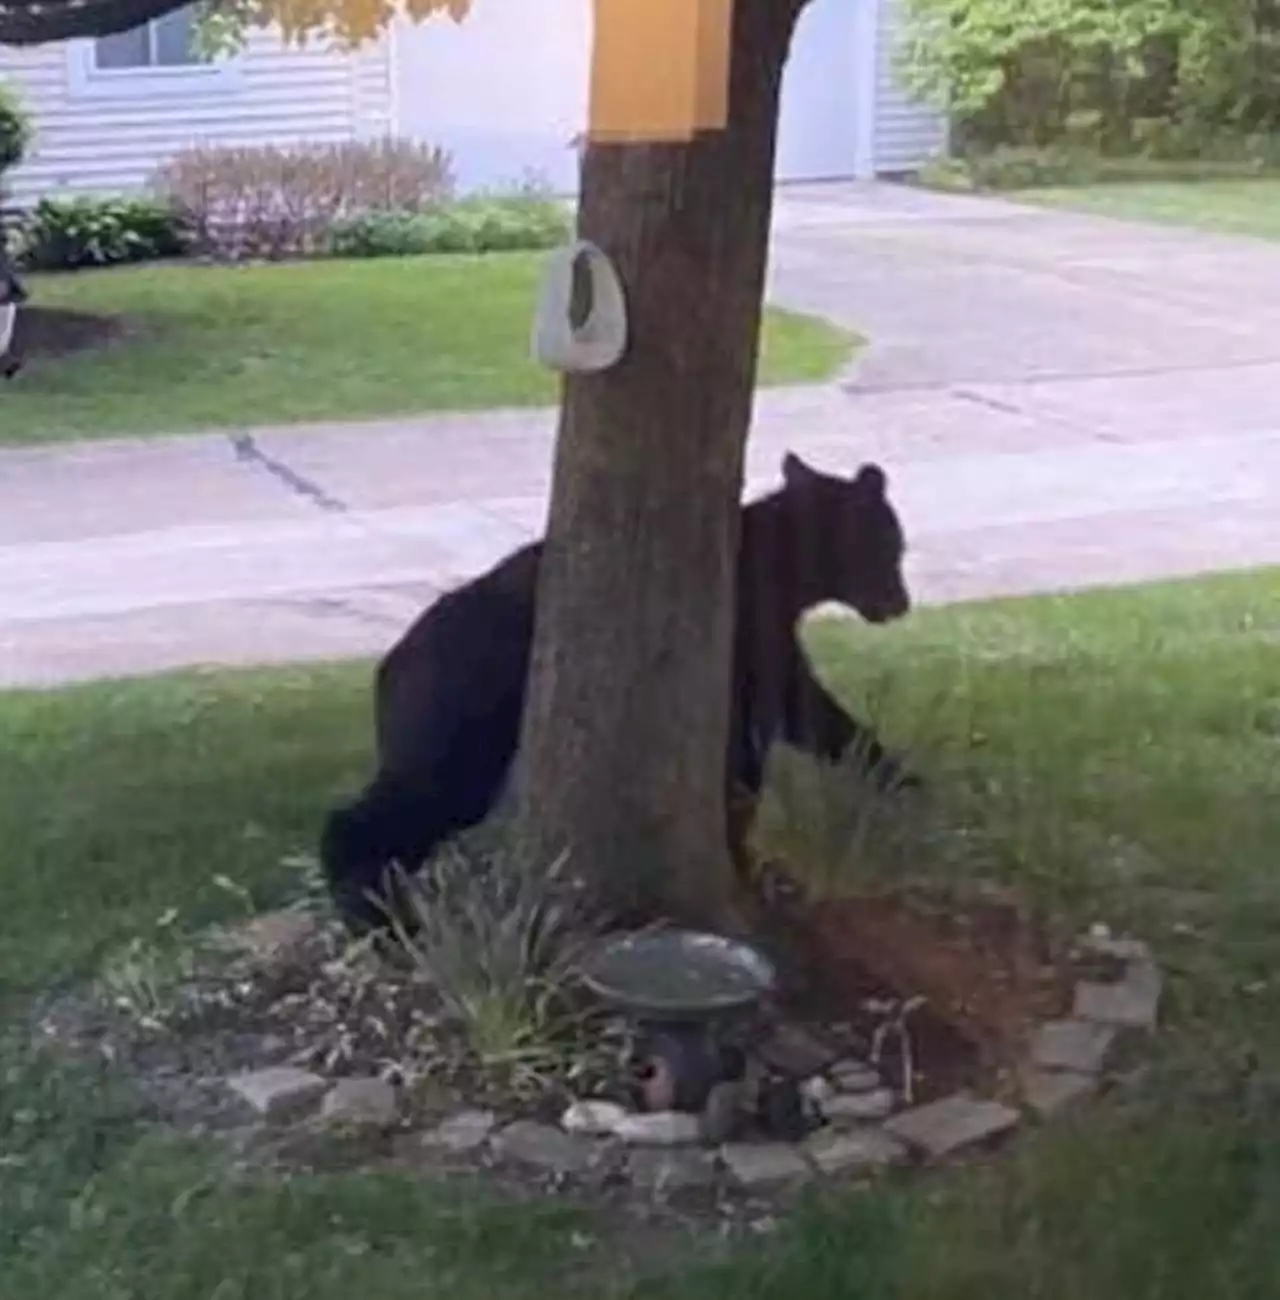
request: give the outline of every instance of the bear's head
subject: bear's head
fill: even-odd
[[[879,465],[866,463],[850,478],[827,474],[811,467],[791,452],[783,460],[784,493],[797,542],[807,604],[834,600],[851,606],[870,623],[880,623],[906,615],[911,605],[902,570],[906,542],[900,520],[887,495],[887,475]]]

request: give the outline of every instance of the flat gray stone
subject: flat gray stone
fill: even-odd
[[[864,1062],[851,1060],[839,1062],[829,1070],[830,1078],[836,1087],[843,1092],[867,1092],[880,1088],[883,1081],[881,1075],[875,1068]]]
[[[632,1183],[637,1187],[659,1194],[686,1188],[708,1186],[716,1181],[716,1170],[714,1161],[708,1152],[697,1149],[673,1149],[639,1148],[630,1153],[628,1167]]]
[[[317,918],[311,913],[285,909],[258,915],[225,933],[225,941],[228,946],[243,953],[256,962],[267,965],[275,965],[287,961],[296,955],[317,931]]]
[[[961,1093],[902,1113],[885,1122],[884,1131],[937,1159],[961,1149],[987,1141],[1010,1131],[1021,1121],[1020,1111],[997,1102],[977,1098]]]
[[[1038,1029],[1032,1041],[1030,1053],[1030,1064],[1045,1069],[1069,1070],[1085,1074],[1099,1074],[1105,1066],[1107,1055],[1115,1039],[1116,1031],[1114,1027],[1082,1019],[1047,1022]]]
[[[1023,1071],[1021,1082],[1023,1098],[1028,1106],[1041,1118],[1048,1119],[1089,1098],[1097,1092],[1099,1081],[1096,1075],[1066,1070],[1046,1070],[1032,1066]]]
[[[813,1168],[795,1146],[783,1143],[735,1143],[724,1145],[720,1150],[720,1157],[731,1174],[744,1186],[757,1186],[773,1183],[804,1180],[812,1176]]]
[[[802,1095],[809,1101],[820,1107],[830,1098],[836,1094],[837,1087],[830,1079],[822,1075],[816,1075],[803,1082],[800,1086]]]
[[[463,1154],[476,1150],[484,1144],[497,1125],[497,1117],[492,1111],[469,1110],[458,1113],[446,1119],[434,1129],[424,1134],[422,1140],[424,1145],[441,1149],[454,1154]]]
[[[732,1140],[737,1134],[746,1116],[748,1089],[742,1082],[725,1081],[711,1087],[700,1117],[700,1137],[706,1142],[716,1145]]]
[[[785,1023],[778,1026],[758,1051],[759,1056],[773,1068],[793,1078],[803,1079],[825,1072],[837,1058],[838,1053],[801,1026]]]
[[[285,1120],[298,1117],[310,1111],[329,1088],[329,1081],[318,1075],[292,1066],[277,1066],[235,1075],[227,1079],[227,1086],[259,1114],[271,1120]]]
[[[498,1133],[494,1139],[494,1147],[503,1157],[555,1173],[564,1174],[585,1172],[596,1162],[597,1148],[593,1141],[583,1136],[567,1134],[558,1128],[521,1119],[509,1125]]]
[[[626,1115],[614,1126],[613,1134],[628,1145],[664,1147],[687,1145],[698,1142],[702,1134],[701,1116],[689,1112],[663,1111],[659,1112]]]
[[[629,1116],[630,1112],[622,1105],[604,1100],[581,1100],[573,1103],[567,1108],[561,1119],[561,1125],[567,1133],[591,1136],[605,1136],[613,1133],[620,1122]]]
[[[1153,963],[1137,961],[1130,964],[1123,978],[1115,983],[1084,981],[1076,984],[1073,1011],[1077,1018],[1123,1028],[1150,1030],[1156,1028],[1163,982],[1159,969]]]
[[[354,1124],[380,1126],[391,1126],[398,1118],[399,1102],[397,1090],[388,1082],[375,1078],[351,1078],[341,1080],[325,1095],[321,1108],[321,1119],[334,1124]]]
[[[893,1113],[897,1103],[895,1095],[890,1089],[881,1087],[867,1092],[838,1093],[821,1103],[821,1109],[828,1120],[839,1121],[871,1122],[883,1120]]]
[[[1113,937],[1108,933],[1102,934],[1088,933],[1081,938],[1080,946],[1087,951],[1102,957],[1124,962],[1151,962],[1151,953],[1147,943],[1139,939],[1126,937]]]
[[[852,1130],[840,1131],[825,1129],[811,1136],[804,1144],[804,1152],[823,1173],[833,1175],[852,1170],[884,1167],[900,1163],[907,1159],[908,1151],[904,1143],[878,1127],[865,1127]]]

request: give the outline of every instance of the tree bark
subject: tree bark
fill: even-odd
[[[803,0],[735,0],[728,127],[684,145],[587,147],[579,212],[579,232],[609,253],[627,290],[631,346],[616,368],[565,380],[517,780],[521,842],[548,859],[568,851],[571,868],[594,886],[604,902],[622,910],[656,911],[694,924],[726,924],[733,915],[734,880],[726,836],[725,780],[739,511],[754,388],[769,234],[781,75]]]

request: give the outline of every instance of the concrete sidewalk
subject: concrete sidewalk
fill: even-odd
[[[209,662],[269,662],[380,652],[435,592],[479,570],[543,528],[549,448],[546,429],[513,440],[477,420],[452,430],[365,430],[263,437],[270,461],[237,464],[215,441],[188,444],[174,465],[140,447],[100,448],[86,461],[67,451],[49,476],[34,472],[30,495],[6,489],[5,544],[0,545],[0,682],[33,685]],[[963,436],[932,443],[921,432],[942,420],[938,397],[869,396],[854,405],[880,432],[864,440],[809,415],[806,434],[788,414],[790,394],[778,394],[766,407],[751,446],[751,489],[774,484],[782,452],[791,446],[825,467],[851,469],[865,453],[886,462],[911,541],[909,576],[918,598],[927,601],[1088,585],[1280,561],[1280,429],[1223,431],[1200,437],[1067,440],[1061,447],[996,407],[969,404]],[[393,469],[419,461],[424,440],[435,464],[505,459],[504,495],[463,494],[464,474],[451,472],[436,492]],[[130,485],[115,517],[97,501],[95,463]],[[60,478],[62,502],[88,496],[77,534],[37,483]],[[298,448],[318,497],[277,476],[288,446]],[[912,455],[884,455],[882,443],[897,420],[910,421],[918,441]],[[192,476],[191,463],[208,463],[210,473]],[[1031,447],[1009,448],[1010,435]]]
[[[1052,589],[1280,562],[1280,248],[899,191],[835,187],[783,199],[774,244],[774,296],[868,329],[878,346],[843,385],[762,393],[749,449],[750,490],[770,487],[787,448],[847,473],[865,458],[885,464],[910,537],[909,580],[922,601]],[[0,452],[0,685],[38,685],[203,663],[270,662],[382,651],[435,592],[475,572],[543,528],[551,457],[554,413],[525,411]]]

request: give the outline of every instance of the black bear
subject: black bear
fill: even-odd
[[[534,541],[429,606],[379,664],[375,686],[376,777],[358,801],[330,813],[322,833],[321,859],[329,890],[346,923],[357,932],[385,926],[386,870],[394,864],[411,873],[419,868],[442,842],[484,820],[502,794],[518,742],[532,632],[541,542]],[[730,783],[754,797],[762,786],[767,748],[777,738],[829,761],[838,761],[854,743],[877,778],[890,783],[901,777],[896,764],[823,688],[810,669],[797,639],[797,624],[803,612],[829,599],[850,605],[868,622],[879,623],[904,615],[911,606],[902,573],[905,539],[880,466],[864,464],[851,479],[818,472],[789,452],[783,462],[784,487],[743,508],[738,572],[732,721],[727,773]]]

